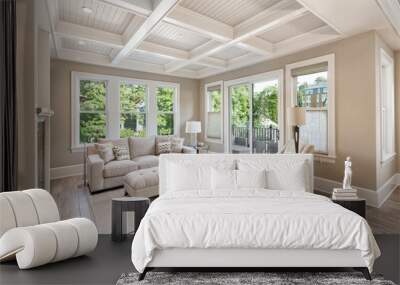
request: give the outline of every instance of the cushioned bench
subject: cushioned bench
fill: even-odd
[[[136,197],[151,197],[158,196],[159,192],[159,186],[158,167],[153,167],[151,168],[141,169],[127,174],[124,178],[124,186],[126,191],[129,196]]]

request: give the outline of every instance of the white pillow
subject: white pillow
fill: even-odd
[[[293,157],[286,157],[283,155],[281,156],[272,157],[264,159],[238,159],[238,170],[255,171],[262,169],[266,169],[266,178],[267,184],[266,188],[273,190],[302,191],[306,191],[308,183],[309,170],[308,165],[305,160],[294,160]]]
[[[211,173],[211,186],[212,190],[222,190],[220,189],[229,190],[236,190],[236,170],[226,169],[220,169],[212,168]]]
[[[256,171],[256,170],[252,171],[244,170],[238,170],[236,171],[237,179],[237,187],[240,188],[266,188],[267,186],[267,172],[264,168],[263,170]]]
[[[307,188],[306,173],[306,165],[305,161],[300,163],[292,164],[290,169],[283,170],[278,168],[270,169],[267,172],[268,188],[274,190],[304,191],[305,192]]]
[[[167,179],[167,189],[171,191],[199,190],[206,190],[211,188],[211,166],[187,166],[183,164],[171,163],[169,165],[169,176]]]

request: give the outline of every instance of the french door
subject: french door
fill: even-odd
[[[282,139],[283,122],[282,121],[283,115],[281,95],[282,85],[281,77],[274,76],[266,79],[255,79],[237,83],[236,82],[228,83],[226,88],[227,96],[228,117],[226,121],[228,130],[226,134],[228,141],[225,147],[228,153],[277,153]]]

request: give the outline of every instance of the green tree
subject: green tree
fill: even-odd
[[[171,87],[159,87],[156,92],[157,110],[158,110],[157,121],[157,135],[170,135],[174,133],[174,104],[175,88]]]
[[[264,127],[268,127],[267,123],[269,119],[270,120],[277,124],[278,122],[278,90],[276,85],[274,86],[269,86],[260,92],[256,92],[253,97],[253,127],[258,128]]]
[[[106,118],[105,114],[106,98],[106,85],[105,81],[81,80],[80,83],[80,143],[89,143],[97,140],[106,136]]]
[[[146,95],[147,91],[145,85],[139,85],[133,84],[121,83],[120,86],[120,137],[123,138],[132,136],[141,137],[145,136],[146,130]]]

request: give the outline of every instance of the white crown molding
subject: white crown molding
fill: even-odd
[[[393,28],[400,37],[400,2],[395,0],[376,0],[376,1],[383,12],[385,16]]]

